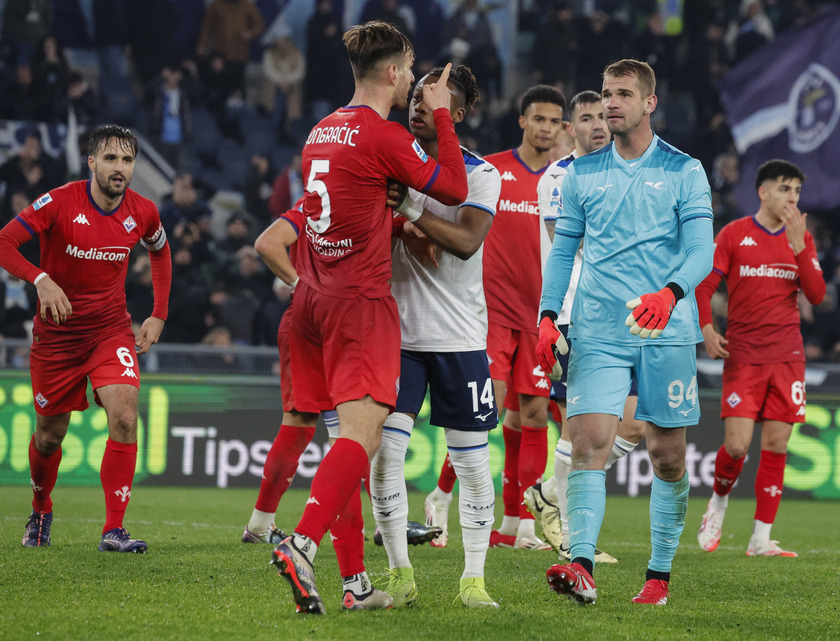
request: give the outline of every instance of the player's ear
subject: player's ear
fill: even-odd
[[[658,99],[655,94],[651,94],[647,99],[645,114],[648,115],[652,114],[655,110],[658,104]]]
[[[456,109],[452,110],[451,115],[454,123],[457,124],[463,121],[466,114],[466,107],[459,107]]]
[[[89,155],[88,158],[88,166],[91,171],[95,170],[94,169],[95,161],[93,157]]]

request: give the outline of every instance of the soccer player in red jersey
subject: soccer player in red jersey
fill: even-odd
[[[806,229],[806,215],[797,208],[804,175],[795,164],[782,160],[770,160],[757,169],[756,186],[761,203],[757,215],[728,223],[716,237],[713,271],[696,290],[700,323],[708,356],[724,360],[723,385],[721,402],[726,438],[716,457],[713,493],[697,536],[702,549],[710,552],[718,548],[729,494],[743,467],[756,422],[761,422],[761,453],[755,483],[756,507],[753,533],[746,552],[747,556],[798,556],[795,552],[784,550],[769,536],[782,496],[787,446],[794,424],[805,418],[805,359],[797,300],[800,289],[812,304],[820,304],[827,290],[811,234]],[[726,338],[716,331],[712,323],[711,298],[722,279],[726,282],[729,297]]]
[[[524,491],[539,481],[545,469],[548,454],[547,429],[550,380],[537,363],[535,353],[538,331],[533,319],[537,318],[542,282],[542,267],[550,246],[551,238],[540,214],[536,187],[551,159],[551,149],[563,126],[563,114],[566,102],[562,93],[550,86],[538,85],[526,91],[521,101],[519,123],[523,130],[522,143],[518,148],[490,155],[485,158],[498,169],[502,177],[502,188],[494,223],[485,241],[483,267],[489,326],[487,348],[497,405],[501,408],[507,384],[518,395],[519,413],[506,407],[503,429],[505,460],[503,475],[504,516],[501,526],[491,533],[490,545],[531,549],[550,549],[548,545],[536,537],[534,518],[522,504]]]
[[[383,422],[395,406],[399,375],[400,335],[397,306],[390,293],[392,212],[385,199],[389,179],[414,188],[452,206],[462,203],[467,195],[466,171],[449,109],[450,95],[446,84],[451,66],[447,65],[438,83],[424,87],[424,101],[433,110],[439,143],[438,162],[430,158],[403,126],[386,120],[392,108],[405,109],[412,83],[413,49],[409,40],[393,26],[376,21],[349,28],[344,37],[356,81],[352,103],[321,120],[309,134],[302,153],[302,167],[306,182],[304,240],[298,250],[298,284],[293,305],[290,356],[296,409],[312,413],[335,408],[339,417],[339,436],[313,479],[310,498],[294,534],[275,547],[273,561],[289,583],[299,612],[322,614],[325,610],[316,587],[312,562],[321,539],[350,500],[380,443]]]
[[[88,164],[93,178],[66,184],[38,198],[0,231],[0,267],[36,286],[39,300],[30,355],[31,376],[37,421],[29,449],[33,508],[22,543],[32,547],[49,545],[53,512],[51,496],[62,455],[61,444],[69,428],[71,412],[87,409],[86,387],[89,378],[96,402],[106,410],[109,434],[100,470],[106,505],[106,520],[98,550],[145,553],[146,542],[131,538],[122,523],[131,493],[137,455],[137,416],[139,373],[137,355],[145,353],[159,338],[167,316],[171,274],[170,250],[155,204],[129,189],[138,150],[137,140],[127,128],[104,124],[90,134]],[[126,305],[125,283],[130,251],[140,241],[150,252],[155,305],[151,317],[145,320],[135,337]],[[17,248],[36,236],[40,241],[40,268],[25,260]]]

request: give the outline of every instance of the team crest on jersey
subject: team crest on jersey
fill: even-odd
[[[412,146],[415,152],[423,163],[426,163],[428,160],[428,156],[417,141],[415,140]]]
[[[38,210],[38,209],[52,201],[50,194],[44,194],[34,202],[32,206],[34,210]]]
[[[40,407],[42,408],[46,407],[49,403],[49,401],[44,397],[42,393],[39,392],[35,397],[35,400]]]
[[[790,149],[798,153],[807,153],[816,150],[831,136],[840,118],[840,110],[838,106],[840,99],[840,81],[832,71],[819,63],[811,63],[793,84],[788,101],[790,112],[793,116],[788,126]]]
[[[733,408],[734,408],[741,403],[742,399],[737,393],[733,392],[727,399],[727,403]]]
[[[137,224],[130,215],[123,221],[123,225],[125,229],[129,233],[137,227]]]

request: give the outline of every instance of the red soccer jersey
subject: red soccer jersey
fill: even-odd
[[[392,210],[386,204],[386,183],[391,179],[454,204],[466,197],[466,172],[452,121],[444,108],[434,112],[440,138],[439,153],[440,165],[427,155],[404,127],[382,118],[371,108],[364,106],[344,107],[326,117],[311,131],[302,152],[302,173],[306,181],[304,210],[307,220],[301,232],[306,241],[298,250],[297,267],[301,279],[318,292],[349,299],[362,295],[373,298],[390,295]]]
[[[57,326],[50,320],[42,322],[39,311],[35,318],[35,329],[82,334],[95,332],[105,327],[131,323],[126,306],[125,283],[131,249],[142,239],[153,251],[162,247],[166,239],[157,208],[151,201],[128,189],[116,210],[106,213],[95,204],[90,192],[90,181],[70,182],[42,196],[15,218],[33,237],[39,237],[41,257],[40,266],[64,291],[72,306],[72,314],[67,321]]]
[[[726,336],[730,362],[757,364],[805,360],[797,299],[800,286],[812,302],[820,302],[826,291],[812,236],[808,231],[805,235],[806,248],[795,256],[783,228],[773,234],[761,226],[753,216],[732,221],[722,229],[716,239],[713,271],[696,290],[701,327],[711,322],[710,299],[722,278],[726,280],[729,298]]]
[[[489,322],[511,329],[538,334],[537,323],[542,284],[540,228],[541,220],[537,195],[537,185],[546,168],[534,172],[522,162],[516,150],[509,150],[484,157],[497,168],[502,178],[501,192],[494,221],[484,243],[483,262],[483,277]]]

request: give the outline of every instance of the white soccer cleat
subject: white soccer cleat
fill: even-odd
[[[548,482],[537,484],[526,489],[523,498],[523,503],[539,524],[547,543],[559,553],[563,540],[560,512],[558,508],[548,501],[547,497],[543,495],[542,489]]]
[[[516,549],[541,550],[549,550],[553,547],[536,536],[531,537],[529,536],[517,536],[513,546]]]
[[[751,537],[746,554],[748,556],[787,557],[795,558],[799,555],[795,552],[782,549],[775,540],[759,540]]]
[[[711,500],[703,519],[697,536],[699,545],[704,551],[711,552],[718,548],[720,543],[722,531],[722,526],[724,521],[725,511],[714,510],[711,506]]]
[[[424,503],[425,515],[426,519],[424,523],[428,526],[440,527],[443,532],[429,542],[430,546],[435,547],[446,547],[448,542],[448,516],[449,510],[452,500],[452,494],[445,494],[436,487],[426,498]]]

